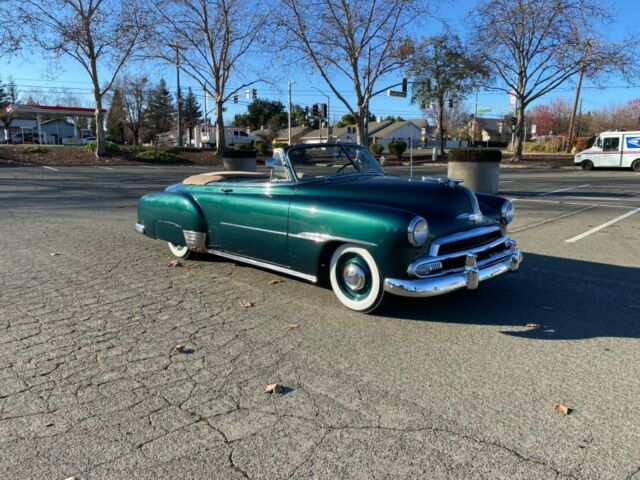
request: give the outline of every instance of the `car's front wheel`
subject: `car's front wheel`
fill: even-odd
[[[371,313],[380,305],[384,292],[382,279],[374,258],[366,249],[352,244],[345,244],[336,249],[331,258],[330,265],[330,280],[333,291],[342,304],[353,310],[365,313]]]
[[[588,160],[585,160],[581,162],[581,166],[583,170],[592,170],[594,167],[594,165],[592,161]]]
[[[632,163],[631,168],[634,172],[640,172],[640,159],[639,159],[637,160],[636,160]]]
[[[179,246],[174,244],[168,241],[168,245],[171,252],[174,256],[178,258],[185,259],[189,257],[191,255],[192,251],[186,246]]]

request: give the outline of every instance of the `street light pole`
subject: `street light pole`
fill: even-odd
[[[183,144],[182,139],[181,112],[180,111],[181,93],[180,86],[180,74],[179,51],[179,47],[176,43],[176,76],[177,98],[177,113],[176,117],[177,123],[177,143],[180,148]]]
[[[292,81],[289,81],[288,84],[288,144],[291,145],[292,137]]]

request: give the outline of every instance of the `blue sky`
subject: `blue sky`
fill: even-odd
[[[91,106],[90,82],[85,72],[71,60],[63,59],[52,62],[36,54],[30,54],[29,59],[0,59],[0,79],[5,80],[12,76],[22,93],[36,88],[46,93],[52,89],[64,87],[83,98],[86,105]],[[274,78],[272,84],[257,85],[258,97],[287,102],[287,80],[293,77],[293,104],[307,105],[326,102],[326,97],[314,88],[330,93],[328,88],[317,75],[310,70],[294,67],[286,71],[272,72],[265,53],[249,59],[254,71],[267,70],[264,76]],[[426,36],[442,31],[442,22],[448,22],[452,31],[459,31],[455,28],[464,24],[475,4],[476,0],[439,0],[432,12],[435,18],[430,18],[416,26],[416,34]],[[606,89],[587,83],[583,92],[583,111],[605,108],[610,105],[640,97],[640,87],[629,86],[620,78],[610,78],[606,83]],[[619,39],[637,30],[637,21],[634,15],[626,14],[637,9],[638,0],[608,0],[615,21],[609,27],[609,35],[614,39]],[[377,115],[400,115],[406,118],[419,118],[422,114],[415,105],[411,105],[408,99],[388,97],[381,94],[372,101],[371,111]],[[500,115],[508,112],[509,106],[508,98],[506,94],[481,92],[479,99],[480,106],[493,108],[489,116]],[[148,70],[152,79],[165,78],[171,89],[175,90],[175,68],[162,66],[151,66],[147,64],[141,68]],[[545,104],[555,98],[573,99],[575,85],[567,83],[541,100]],[[330,95],[332,119],[347,112],[346,107],[334,96]],[[225,119],[230,120],[235,113],[243,112],[248,101],[241,97],[239,105],[229,104]],[[183,74],[181,78],[183,88],[190,86],[203,100],[203,93],[196,84]],[[398,71],[397,78],[393,77],[380,84],[380,89],[387,84],[400,81],[402,75]],[[338,89],[348,92],[350,86],[344,82]],[[471,112],[473,98],[469,98],[468,105]],[[137,66],[131,69],[137,73],[141,70]]]

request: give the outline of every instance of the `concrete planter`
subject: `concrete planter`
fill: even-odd
[[[241,157],[233,158],[224,156],[223,161],[224,171],[248,171],[255,172],[257,169],[257,162],[255,157]]]
[[[460,178],[464,180],[463,185],[476,192],[494,194],[498,192],[499,188],[500,161],[493,162],[481,161],[483,162],[463,161],[464,162],[448,161],[448,177],[455,178]]]

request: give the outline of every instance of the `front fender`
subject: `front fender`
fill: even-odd
[[[186,245],[183,231],[206,232],[206,223],[199,206],[188,194],[175,192],[165,192],[146,195],[138,201],[138,222],[145,226],[145,235],[171,242],[180,246]]]
[[[422,248],[415,248],[410,245],[407,238],[407,227],[416,214],[403,209],[351,202],[332,202],[303,199],[293,201],[290,208],[289,225],[289,241],[290,261],[293,269],[314,275],[318,273],[321,254],[328,244],[356,243],[367,249],[373,256],[383,277],[395,275],[405,272],[407,265],[424,254],[428,242]]]

